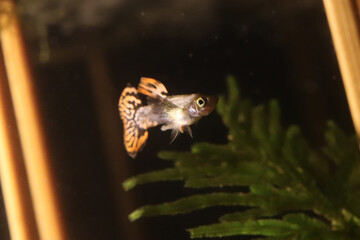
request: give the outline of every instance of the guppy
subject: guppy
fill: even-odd
[[[118,106],[124,129],[124,144],[128,154],[134,159],[137,154],[145,145],[148,135],[148,129],[162,124],[161,131],[172,130],[172,141],[178,136],[179,132],[183,133],[186,131],[192,138],[192,133],[190,125],[198,121],[200,118],[209,114],[213,111],[218,101],[218,97],[201,94],[195,94],[177,95],[169,96],[167,89],[161,82],[151,78],[142,77],[137,89],[129,84],[123,91],[120,97]],[[147,106],[142,102],[139,93],[147,96]]]

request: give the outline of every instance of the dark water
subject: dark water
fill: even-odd
[[[104,23],[91,25],[85,24],[88,18],[77,18],[76,11],[91,11],[83,5],[65,19],[60,19],[58,23],[49,25],[47,40],[51,49],[49,62],[39,62],[39,42],[42,38],[33,33],[27,35],[47,140],[63,211],[63,216],[69,239],[143,239],[148,240],[188,239],[188,235],[183,229],[203,224],[216,222],[221,213],[236,210],[231,208],[205,210],[182,216],[144,219],[134,223],[128,223],[127,215],[138,206],[173,200],[194,192],[183,188],[181,183],[158,183],[139,187],[129,192],[123,192],[121,182],[132,175],[170,166],[156,158],[156,153],[161,150],[189,150],[192,142],[205,141],[216,143],[226,143],[226,130],[216,112],[201,120],[193,129],[194,139],[182,134],[173,144],[169,145],[170,132],[161,132],[159,128],[151,129],[148,144],[134,161],[125,155],[122,142],[122,129],[117,110],[118,97],[128,82],[136,86],[141,76],[153,77],[163,82],[170,94],[197,93],[226,94],[225,77],[231,74],[236,77],[244,97],[253,99],[254,103],[264,103],[273,98],[278,99],[282,108],[284,125],[298,124],[314,148],[319,148],[323,143],[323,135],[326,119],[334,119],[339,126],[349,133],[353,131],[348,108],[325,15],[321,1],[289,1],[285,0],[227,1],[222,0],[202,1],[133,1],[129,3],[122,2],[107,11],[92,13]],[[109,14],[109,18],[98,17]],[[70,29],[65,27],[71,23]]]

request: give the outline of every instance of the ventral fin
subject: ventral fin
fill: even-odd
[[[186,132],[191,136],[189,137],[193,138],[192,131],[190,127],[191,126],[184,126],[185,133]]]
[[[138,86],[138,92],[152,98],[159,99],[165,99],[168,95],[167,89],[166,88],[161,82],[156,80],[152,78],[142,77]]]
[[[179,129],[181,133],[187,132],[190,136],[192,138],[193,138],[192,133],[192,131],[190,127],[191,126],[184,125],[180,126],[180,129]]]
[[[171,138],[170,143],[170,144],[174,142],[174,141],[178,136],[180,132],[178,129],[172,129],[171,135],[170,140]]]

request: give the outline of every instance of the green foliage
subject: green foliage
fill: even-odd
[[[128,190],[140,184],[162,181],[183,181],[185,187],[196,189],[208,188],[210,193],[185,197],[172,202],[142,207],[134,211],[129,217],[132,221],[146,216],[183,214],[215,206],[244,206],[249,208],[245,211],[226,213],[220,218],[218,223],[188,229],[191,238],[220,237],[243,235],[252,235],[269,239],[360,239],[360,192],[359,169],[360,155],[356,137],[348,137],[332,122],[328,122],[325,137],[327,143],[322,152],[312,151],[296,125],[285,129],[280,125],[280,110],[276,101],[272,101],[266,106],[261,105],[253,107],[250,101],[241,99],[235,80],[229,76],[228,82],[229,94],[228,99],[220,98],[217,109],[229,131],[227,145],[218,145],[207,143],[197,143],[192,146],[191,152],[162,152],[158,155],[161,159],[173,162],[174,167],[136,176],[124,182],[124,188]],[[226,186],[248,186],[249,192],[227,192],[222,189]]]

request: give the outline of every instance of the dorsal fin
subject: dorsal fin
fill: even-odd
[[[152,78],[142,77],[138,86],[138,92],[152,98],[159,99],[165,99],[168,95],[167,89],[165,87],[161,82],[156,80]]]

